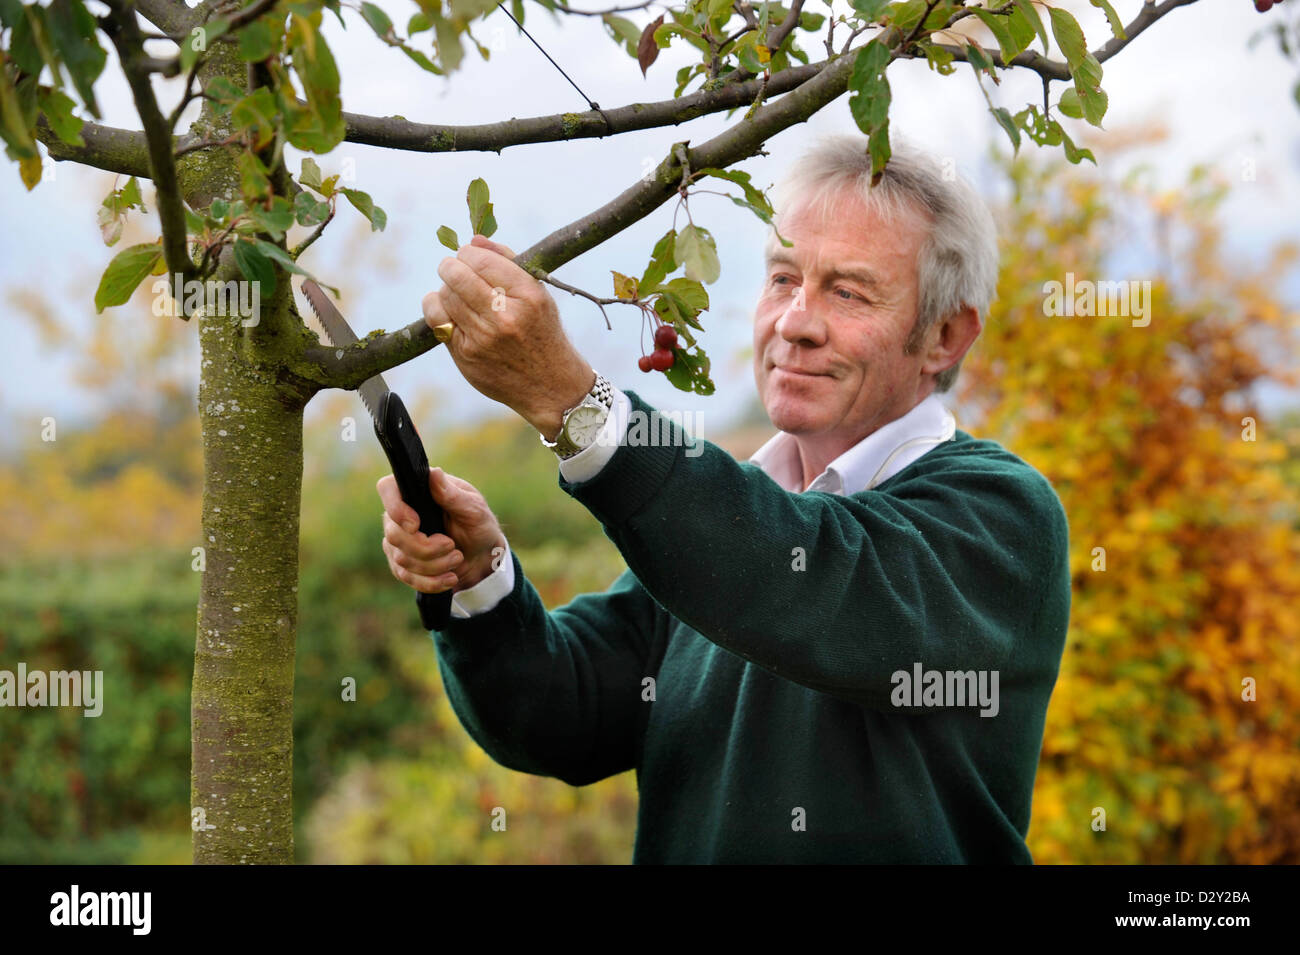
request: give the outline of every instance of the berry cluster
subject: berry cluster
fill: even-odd
[[[655,350],[649,355],[643,355],[638,361],[638,366],[642,372],[649,372],[653,370],[666,371],[674,365],[675,357],[674,350],[677,344],[677,331],[671,325],[662,324],[655,329],[654,336]]]

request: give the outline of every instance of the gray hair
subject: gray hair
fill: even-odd
[[[824,217],[845,188],[857,194],[868,208],[888,223],[907,209],[926,217],[931,228],[919,251],[917,267],[919,298],[916,320],[905,344],[906,354],[916,354],[929,328],[969,304],[984,318],[996,292],[998,268],[997,230],[988,207],[970,185],[952,170],[941,166],[936,157],[908,143],[895,140],[890,159],[874,189],[871,184],[871,163],[865,135],[839,134],[824,137],[799,159],[783,181],[771,190],[779,228],[781,214],[805,204]],[[935,376],[936,391],[948,391],[956,380],[962,360]],[[769,233],[766,249],[768,257],[781,245],[774,232]]]

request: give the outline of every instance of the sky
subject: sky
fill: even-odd
[[[360,336],[377,327],[392,329],[419,318],[421,297],[440,286],[436,265],[449,252],[434,236],[444,223],[469,239],[465,187],[477,176],[487,180],[500,230],[492,237],[518,251],[602,205],[627,188],[682,139],[698,145],[729,126],[724,113],[678,126],[595,139],[511,147],[499,153],[410,153],[346,144],[318,160],[326,174],[345,171],[388,212],[388,229],[371,235],[361,216],[345,205],[302,265],[344,292],[339,306]],[[1249,38],[1281,17],[1297,18],[1295,1],[1260,16],[1248,0],[1204,0],[1172,12],[1105,65],[1104,86],[1111,100],[1104,126],[1113,133],[1164,124],[1170,133],[1162,143],[1112,156],[1107,133],[1089,142],[1105,175],[1119,177],[1136,162],[1150,162],[1160,183],[1173,189],[1197,163],[1208,163],[1239,183],[1224,210],[1228,250],[1249,259],[1282,239],[1300,240],[1300,110],[1291,95],[1300,66],[1283,58],[1272,38],[1251,48]],[[0,299],[8,306],[0,364],[0,450],[50,415],[80,421],[101,412],[105,397],[77,385],[68,349],[50,349],[11,303],[23,291],[45,294],[68,325],[82,333],[111,320],[127,346],[147,340],[150,322],[169,321],[134,303],[96,315],[92,298],[99,275],[116,250],[103,246],[94,215],[115,177],[69,163],[51,164],[55,177],[27,193],[13,161],[0,162]],[[763,223],[725,198],[706,194],[691,198],[690,216],[717,237],[723,274],[709,289],[712,303],[702,340],[713,361],[716,395],[704,397],[677,392],[661,375],[640,373],[640,313],[633,307],[610,307],[611,331],[593,304],[552,288],[568,334],[593,367],[658,407],[694,412],[707,437],[728,427],[757,400],[749,355],[751,313],[762,278]],[[450,77],[432,76],[377,40],[359,16],[348,10],[346,31],[329,15],[324,30],[340,66],[345,110],[435,123],[469,124],[587,109],[585,100],[499,9],[473,31],[493,52],[486,63],[468,44],[464,67]],[[1000,186],[987,158],[991,141],[1005,142],[967,68],[942,78],[914,60],[891,65],[891,131],[947,158],[992,201]],[[554,17],[530,2],[524,25],[588,96],[606,107],[671,98],[677,68],[693,60],[685,51],[665,50],[645,78],[625,50],[607,37],[598,17]],[[391,388],[436,410],[431,427],[457,427],[505,410],[464,383],[444,349],[437,349],[385,374]],[[559,279],[602,296],[612,295],[610,269],[640,275],[655,241],[674,223],[675,201],[554,273]],[[766,153],[739,164],[761,188],[776,182],[820,134],[856,131],[845,97],[765,143]],[[97,89],[106,124],[139,128],[128,94],[111,61]],[[1042,97],[1037,76],[1016,70],[989,94],[1013,111]],[[1069,2],[1094,50],[1109,36],[1102,13],[1085,4]],[[183,326],[179,373],[197,382],[198,354],[193,327]],[[152,188],[143,182],[148,209],[121,244],[157,236]],[[380,0],[400,26],[416,8],[413,3]],[[165,110],[179,96],[179,81],[156,84]],[[1140,0],[1114,0],[1125,23],[1137,13]],[[1300,275],[1286,286],[1289,303],[1300,307]],[[627,14],[639,27],[658,14],[657,7]],[[603,9],[603,0],[573,1],[581,9]],[[1265,404],[1287,403],[1290,396],[1269,392]],[[827,12],[823,0],[808,0],[806,10]],[[301,154],[290,149],[290,170],[297,172]]]

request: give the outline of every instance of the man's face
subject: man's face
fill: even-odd
[[[918,300],[917,257],[928,231],[928,221],[910,209],[887,225],[868,211],[860,199],[845,192],[834,201],[826,223],[811,210],[798,206],[778,221],[781,233],[793,246],[778,245],[768,266],[754,317],[754,372],[759,395],[776,428],[846,450],[867,434],[910,410],[930,388],[920,391],[923,353],[905,355],[903,346],[915,321]]]

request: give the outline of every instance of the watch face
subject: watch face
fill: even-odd
[[[605,410],[587,406],[580,406],[569,415],[565,430],[572,442],[584,448],[594,443],[603,426],[606,415]]]

